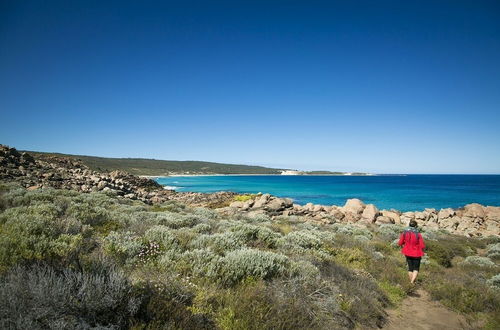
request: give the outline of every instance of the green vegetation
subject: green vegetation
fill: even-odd
[[[242,195],[238,195],[234,197],[234,200],[237,201],[245,202],[253,199],[258,195],[252,194],[244,194]]]
[[[29,151],[34,157],[41,158],[53,156],[63,157],[67,157],[80,160],[90,168],[97,171],[106,172],[117,170],[122,170],[136,175],[163,176],[171,174],[280,174],[282,169],[269,168],[258,166],[228,164],[199,161],[180,161],[134,158],[113,158],[63,154],[55,153],[46,153]]]
[[[242,174],[275,175],[280,174],[284,169],[270,168],[259,166],[217,163],[213,162],[195,161],[180,161],[134,158],[114,158],[64,154],[58,153],[51,153],[27,151],[36,158],[45,159],[55,156],[60,157],[66,157],[71,159],[80,160],[86,165],[93,170],[103,172],[108,172],[116,170],[121,170],[135,175],[156,176],[165,176],[173,174]],[[343,175],[344,173],[340,172],[324,171],[309,171],[303,173],[309,175]],[[366,175],[366,173],[353,173],[353,175]]]
[[[347,224],[313,225],[295,217],[282,217],[272,220],[268,216],[244,217],[225,217],[208,208],[193,208],[174,202],[151,206],[104,193],[85,194],[64,190],[51,189],[30,191],[13,186],[0,185],[0,321],[0,328],[54,328],[209,329],[319,329],[374,328],[384,324],[386,307],[397,306],[411,289],[408,282],[404,258],[392,243],[402,228],[394,224],[368,229]],[[493,239],[468,239],[437,232],[423,232],[430,247],[428,258],[422,267],[421,282],[434,298],[465,315],[472,321],[486,320],[482,326],[493,329],[500,326],[499,266],[494,256],[498,251],[498,242]],[[452,258],[444,257],[451,251],[457,251]]]

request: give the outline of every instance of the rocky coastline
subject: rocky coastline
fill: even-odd
[[[344,206],[331,206],[308,204],[302,206],[294,203],[291,199],[274,197],[268,194],[249,195],[246,201],[235,201],[236,193],[230,192],[207,193],[177,192],[165,189],[155,181],[148,178],[136,176],[122,171],[104,172],[93,171],[78,160],[58,156],[40,155],[34,156],[25,152],[19,152],[14,148],[0,145],[0,182],[14,182],[29,190],[48,188],[67,189],[88,193],[99,191],[114,193],[120,197],[144,202],[148,204],[159,204],[169,201],[177,201],[191,206],[210,207],[222,213],[232,215],[241,215],[251,217],[263,215],[273,217],[294,216],[303,220],[321,224],[342,223],[350,223],[362,226],[389,224],[400,224],[405,225],[414,218],[422,228],[441,229],[458,235],[481,236],[500,235],[500,207],[486,206],[475,203],[456,209],[426,209],[420,212],[402,212],[395,210],[379,210],[374,204],[366,204],[358,199],[349,199]]]

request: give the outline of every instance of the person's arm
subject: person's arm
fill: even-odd
[[[398,244],[400,246],[402,246],[404,243],[404,236],[405,236],[403,232],[401,235],[400,233],[400,238]]]

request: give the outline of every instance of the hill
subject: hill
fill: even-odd
[[[199,161],[186,161],[164,160],[137,158],[114,158],[66,154],[31,151],[27,151],[35,157],[44,160],[53,157],[66,157],[79,160],[91,169],[100,172],[109,172],[117,170],[124,171],[135,175],[152,176],[159,176],[193,174],[229,174],[268,175],[279,175],[282,171],[290,169],[269,168],[261,166],[257,166]],[[303,175],[346,175],[342,172],[324,171],[310,171],[306,172],[299,172]],[[352,173],[349,175],[366,175],[366,173]]]
[[[256,166],[229,164],[199,161],[181,161],[133,158],[113,158],[66,154],[29,151],[28,152],[37,158],[53,157],[53,156],[74,158],[80,160],[86,165],[93,170],[101,172],[107,172],[117,170],[125,171],[136,175],[159,176],[178,174],[280,174],[282,169],[269,168],[260,166]]]

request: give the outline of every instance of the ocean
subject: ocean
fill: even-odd
[[[418,211],[427,208],[458,208],[470,203],[477,203],[493,206],[500,206],[500,175],[388,175],[366,176],[291,176],[269,175],[230,175],[226,176],[198,176],[162,177],[155,179],[159,183],[179,191],[206,192],[231,191],[241,193],[269,193],[276,196],[292,198],[298,204],[312,203],[326,205],[344,205],[348,198],[360,198],[363,202],[375,204],[379,209],[395,209],[403,211]]]

